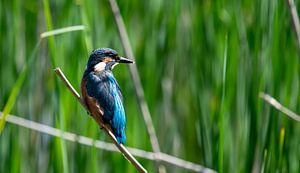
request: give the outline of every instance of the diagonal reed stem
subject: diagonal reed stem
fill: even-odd
[[[146,173],[147,171],[132,155],[126,148],[124,145],[118,143],[114,135],[113,134],[106,125],[102,124],[102,122],[100,119],[96,118],[94,118],[98,116],[92,116],[98,124],[112,140],[115,145],[124,156],[138,171],[142,173]],[[88,110],[85,105],[79,94],[78,94],[74,88],[68,80],[63,73],[60,68],[56,68],[55,71],[56,73],[64,83],[69,90],[77,99],[86,110],[88,111]]]
[[[294,0],[286,0],[288,1],[289,9],[293,25],[295,31],[296,37],[298,43],[298,47],[300,50],[300,26],[299,17],[298,15],[296,6]]]
[[[299,115],[295,113],[289,109],[285,107],[279,102],[274,98],[268,94],[261,92],[259,95],[264,101],[268,103],[275,108],[281,112],[286,115],[290,118],[298,122],[300,122],[300,115]]]

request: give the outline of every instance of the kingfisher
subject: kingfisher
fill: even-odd
[[[125,130],[126,120],[125,113],[123,105],[123,99],[121,91],[119,86],[112,72],[113,68],[120,63],[133,63],[133,61],[118,55],[118,54],[115,50],[108,48],[99,48],[91,52],[87,64],[81,83],[81,94],[84,102],[87,108],[91,114],[94,118],[99,120],[110,128],[115,136],[119,144],[124,144],[126,140]]]

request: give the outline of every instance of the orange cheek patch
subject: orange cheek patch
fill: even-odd
[[[104,62],[108,62],[112,61],[112,58],[110,57],[104,57],[103,63]]]

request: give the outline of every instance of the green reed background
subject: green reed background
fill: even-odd
[[[144,1],[118,1],[136,58],[137,65],[160,145],[163,152],[212,168],[220,172],[300,172],[300,125],[268,105],[258,97],[261,91],[267,92],[295,112],[300,112],[299,73],[299,53],[291,21],[287,2],[283,0],[205,1],[187,0],[165,1],[160,0]],[[0,108],[3,109],[25,63],[28,62],[28,72],[26,76],[10,113],[28,119],[78,134],[101,140],[110,141],[57,77],[52,69],[59,65],[78,91],[82,75],[90,52],[97,47],[111,47],[124,54],[108,1],[78,0],[41,0],[0,0]],[[0,137],[0,172],[135,172],[134,168],[118,153],[108,152],[66,141],[7,123]],[[120,65],[113,71],[123,91],[125,109],[127,116],[127,141],[126,145],[151,151],[151,144],[134,94],[133,85],[127,67]],[[41,33],[50,30],[75,25],[84,25],[86,29],[42,39],[35,53],[34,49],[39,42]],[[138,158],[148,171],[156,172],[155,164],[151,161]],[[183,169],[170,165],[166,165],[167,172],[190,172]],[[35,57],[31,64],[29,58]]]

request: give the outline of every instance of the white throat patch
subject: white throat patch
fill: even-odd
[[[94,71],[99,72],[104,70],[106,65],[106,63],[105,62],[101,62],[97,64],[94,66]]]

